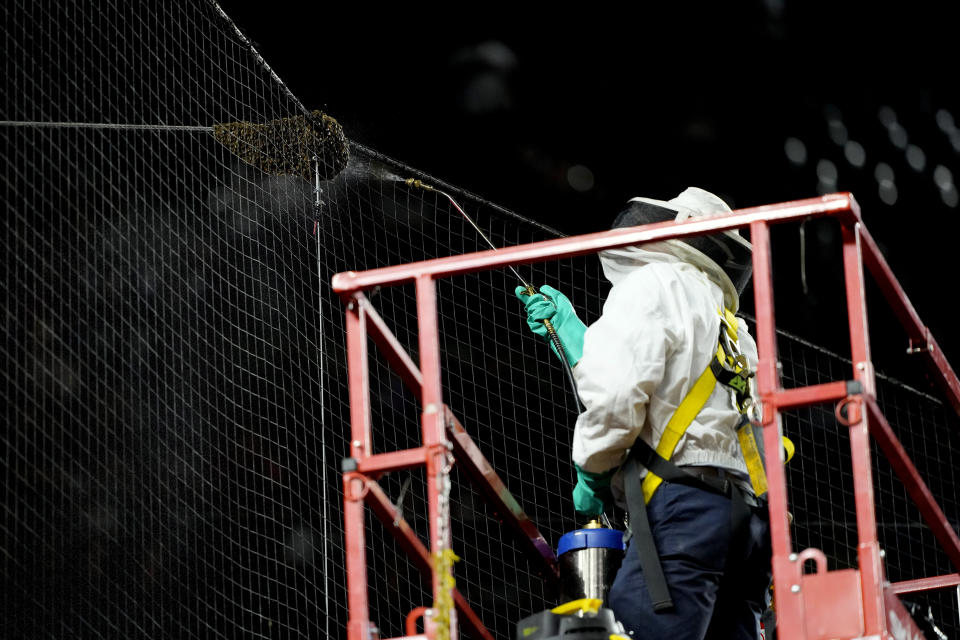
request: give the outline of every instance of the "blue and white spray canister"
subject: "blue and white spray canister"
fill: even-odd
[[[610,588],[624,556],[626,546],[623,531],[603,527],[594,521],[583,528],[566,533],[561,538],[558,545],[557,554],[559,562],[562,596],[565,602],[585,598],[594,598],[606,601]]]

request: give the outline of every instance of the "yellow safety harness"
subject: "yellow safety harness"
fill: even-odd
[[[703,408],[719,381],[735,392],[735,403],[742,416],[737,428],[738,439],[755,494],[759,498],[768,491],[762,449],[762,440],[758,441],[756,427],[746,415],[753,404],[750,379],[755,375],[749,370],[745,356],[740,352],[738,335],[739,321],[728,308],[720,312],[720,336],[715,356],[693,385],[668,422],[655,450],[658,455],[666,460],[670,460],[679,442],[689,426]],[[663,479],[649,469],[642,483],[644,502],[648,504]],[[787,451],[787,461],[794,453],[793,443],[784,437],[784,445]]]
[[[637,438],[624,465],[626,497],[631,520],[631,526],[652,606],[657,612],[672,609],[673,605],[655,546],[646,507],[663,480],[684,484],[727,495],[731,498],[731,528],[733,540],[744,534],[751,506],[759,506],[759,502],[751,500],[728,480],[717,482],[675,465],[670,460],[688,427],[704,407],[719,382],[734,392],[734,402],[741,417],[736,429],[738,438],[756,498],[760,498],[768,491],[759,425],[750,418],[754,404],[752,389],[753,373],[739,347],[738,330],[739,322],[730,310],[719,310],[720,328],[716,353],[671,417],[655,449]],[[783,438],[788,460],[793,454],[793,444]],[[646,469],[646,475],[639,481],[641,467]],[[640,492],[633,489],[638,483],[642,487]]]

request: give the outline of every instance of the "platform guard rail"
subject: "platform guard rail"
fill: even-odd
[[[955,410],[960,414],[960,382],[927,327],[923,324],[862,221],[859,207],[851,193],[838,194],[742,209],[721,216],[619,229],[364,271],[339,273],[333,277],[333,288],[345,302],[352,445],[343,467],[344,511],[350,640],[368,640],[377,636],[375,623],[369,619],[364,507],[369,507],[423,572],[432,578],[434,604],[411,611],[407,623],[407,638],[456,638],[460,626],[474,639],[492,638],[479,617],[453,586],[448,495],[451,465],[456,463],[473,482],[548,581],[557,580],[557,563],[552,549],[517,504],[470,437],[443,402],[435,280],[473,272],[591,254],[606,249],[749,227],[752,245],[758,357],[757,388],[762,405],[765,451],[780,451],[781,411],[821,403],[835,403],[837,418],[849,429],[858,541],[858,568],[829,570],[825,555],[817,549],[794,550],[791,541],[784,466],[769,464],[769,508],[773,554],[772,560],[779,636],[782,640],[819,640],[829,638],[920,638],[924,637],[898,598],[901,594],[960,585],[960,540],[877,405],[868,329],[864,269],[865,265],[905,330],[911,346],[929,366],[932,377]],[[824,217],[836,218],[842,230],[842,253],[853,370],[850,379],[784,390],[779,376],[773,291],[770,225]],[[878,543],[870,442],[873,436],[958,573],[889,584],[885,575],[882,551]],[[367,357],[370,338],[422,404],[422,447],[373,455]],[[377,484],[378,474],[418,466],[426,466],[430,531],[428,545],[419,539]],[[419,333],[419,366],[405,351],[364,294],[368,289],[415,283]],[[424,633],[417,634],[416,617],[424,618]]]

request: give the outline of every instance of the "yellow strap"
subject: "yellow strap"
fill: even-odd
[[[602,600],[594,598],[583,598],[564,603],[551,610],[552,614],[564,615],[582,612],[596,614],[602,605]]]
[[[785,456],[784,465],[791,460],[795,453],[795,446],[793,442],[788,438],[786,436],[782,436],[782,440],[783,446],[785,450]]]
[[[755,436],[753,424],[746,421],[738,430],[737,434],[742,454],[745,461],[755,496],[759,497],[765,494],[768,488],[764,465]]]
[[[676,410],[667,425],[656,448],[656,453],[667,460],[671,458],[676,447],[687,428],[706,403],[717,382],[709,364]],[[657,488],[662,484],[662,479],[651,471],[648,471],[642,483],[643,492],[645,503],[649,502]]]
[[[450,640],[450,623],[451,613],[454,609],[455,605],[452,592],[455,587],[455,579],[453,575],[453,565],[460,559],[451,548],[433,552],[433,565],[435,573],[439,574],[441,586],[440,593],[436,598],[433,606],[435,627],[434,638],[438,640]]]
[[[729,337],[733,340],[738,340],[738,318],[728,309],[724,308],[724,317],[726,321],[726,329]]]

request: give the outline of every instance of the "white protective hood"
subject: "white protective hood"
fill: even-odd
[[[602,251],[599,255],[604,274],[611,283],[615,285],[634,270],[651,263],[668,263],[681,261],[695,266],[700,269],[722,289],[725,304],[731,312],[736,313],[739,306],[739,296],[736,288],[730,278],[719,265],[702,252],[680,240],[669,240]],[[630,201],[644,202],[678,211],[675,221],[681,221],[689,218],[708,217],[731,212],[730,207],[718,196],[697,187],[688,187],[681,194],[667,201],[641,197],[634,198]],[[726,235],[749,248],[750,244],[735,231],[727,231]]]

